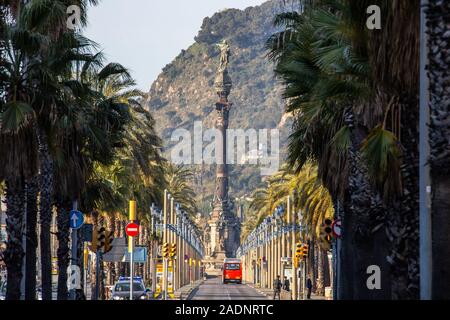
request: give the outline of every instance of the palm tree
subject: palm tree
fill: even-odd
[[[259,224],[267,216],[274,212],[277,207],[284,204],[288,195],[293,196],[293,207],[302,211],[302,224],[309,226],[305,230],[303,238],[318,239],[320,234],[320,226],[326,218],[332,218],[334,214],[333,202],[328,191],[322,184],[318,177],[317,167],[311,163],[308,163],[298,172],[293,171],[291,166],[283,165],[279,172],[268,178],[268,187],[265,189],[258,189],[254,191],[250,205],[250,217],[256,217],[256,224]]]
[[[0,51],[2,58],[2,64],[0,68],[1,91],[0,100],[0,148],[6,153],[0,159],[0,181],[5,181],[6,190],[7,220],[8,243],[4,258],[8,271],[7,299],[19,299],[21,294],[20,289],[20,283],[22,276],[22,260],[24,253],[22,245],[22,237],[26,199],[26,181],[31,181],[37,172],[37,154],[35,129],[36,115],[30,104],[32,100],[30,83],[27,78],[34,69],[26,64],[27,57],[37,50],[40,36],[23,28],[21,16],[22,10],[12,7],[15,15],[6,15],[5,20],[1,21],[2,39]],[[16,21],[14,26],[6,21]]]
[[[192,171],[188,168],[179,165],[175,165],[171,163],[167,163],[165,169],[166,178],[167,182],[167,188],[168,192],[172,195],[176,202],[187,212],[190,217],[195,217],[197,211],[197,206],[195,200],[195,192],[192,188],[191,184],[192,178]]]
[[[317,166],[311,163],[306,163],[299,172],[295,172],[290,166],[283,165],[279,172],[268,178],[268,188],[255,190],[252,196],[252,201],[250,205],[250,211],[246,215],[246,219],[244,222],[243,239],[267,216],[271,214],[278,207],[284,204],[288,195],[293,196],[293,208],[302,212],[302,224],[307,226],[301,238],[305,241],[309,240],[311,251],[308,264],[311,279],[318,279],[317,283],[313,282],[314,288],[318,294],[324,295],[325,281],[325,273],[327,269],[327,252],[329,248],[322,246],[324,242],[319,242],[320,232],[320,226],[326,218],[332,218],[334,214],[334,209],[331,197],[327,190],[322,184],[318,177]]]
[[[285,26],[285,30],[269,39],[270,56],[278,62],[276,71],[286,84],[287,111],[294,112],[296,119],[290,145],[290,162],[300,168],[309,159],[315,159],[319,165],[319,174],[325,186],[329,189],[335,203],[343,203],[344,217],[343,261],[356,263],[346,265],[342,298],[362,298],[371,296],[365,285],[362,265],[379,264],[385,274],[389,274],[390,268],[384,256],[389,256],[394,278],[392,285],[396,297],[414,297],[417,271],[404,273],[405,266],[413,271],[417,263],[417,238],[413,238],[417,230],[415,211],[417,201],[414,180],[417,146],[409,143],[415,139],[417,119],[415,111],[400,118],[401,109],[408,106],[416,110],[415,69],[409,66],[416,66],[417,32],[415,24],[409,25],[408,15],[416,18],[417,5],[416,1],[403,5],[397,0],[393,5],[387,1],[368,2],[367,1],[310,1],[315,5],[307,6],[304,14],[288,13],[277,16],[276,23]],[[368,33],[365,26],[364,13],[369,4],[379,4],[387,18],[382,32]],[[398,234],[399,221],[411,226],[406,233]],[[410,46],[399,40],[404,38],[403,30],[409,35]],[[389,288],[376,297],[385,298],[391,297]],[[402,215],[395,212],[405,203]],[[388,231],[390,246],[384,234],[384,230]],[[409,130],[400,130],[406,123]],[[376,252],[370,257],[366,252]],[[405,246],[405,241],[414,245]],[[390,287],[390,280],[384,287]],[[400,33],[392,33],[393,28]],[[402,89],[408,94],[402,95]]]

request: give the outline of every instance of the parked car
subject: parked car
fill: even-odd
[[[6,296],[6,281],[0,281],[0,300],[5,300]]]
[[[112,289],[111,294],[111,300],[130,300],[130,280],[119,280]],[[137,280],[133,280],[133,300],[147,300],[147,291],[142,281]]]

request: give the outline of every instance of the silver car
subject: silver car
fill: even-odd
[[[1,280],[0,283],[0,300],[5,300],[6,296],[6,281],[2,282]]]
[[[118,281],[112,289],[112,293],[111,298],[113,300],[130,300],[130,281]],[[147,300],[147,293],[145,287],[141,281],[133,281],[133,300]]]

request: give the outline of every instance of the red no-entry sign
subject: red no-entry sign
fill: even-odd
[[[340,219],[336,219],[332,224],[332,231],[335,238],[341,238],[342,236],[342,221]]]
[[[139,225],[135,223],[128,223],[125,230],[127,235],[131,237],[134,237],[138,235],[139,233]]]

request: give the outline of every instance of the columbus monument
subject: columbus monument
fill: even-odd
[[[219,99],[215,105],[216,119],[215,124],[216,132],[216,146],[215,150],[216,158],[216,177],[214,198],[212,204],[212,209],[205,233],[206,255],[204,262],[206,267],[206,273],[211,274],[219,272],[225,258],[235,257],[236,250],[239,246],[240,240],[240,221],[233,211],[233,203],[230,199],[228,193],[228,167],[226,163],[227,155],[226,144],[226,131],[228,127],[229,115],[232,104],[227,100],[232,88],[232,82],[228,72],[228,66],[230,58],[230,47],[225,40],[217,46],[220,48],[220,60],[214,83],[214,87]]]

